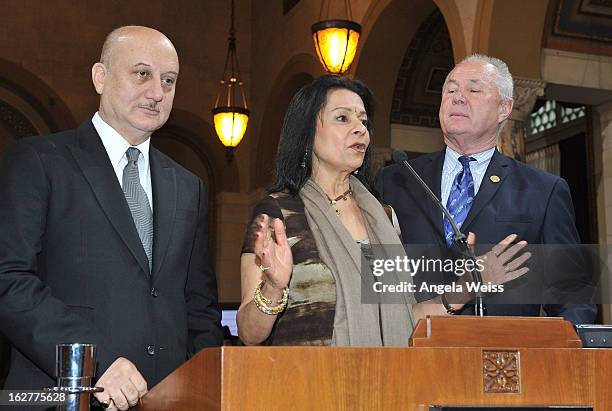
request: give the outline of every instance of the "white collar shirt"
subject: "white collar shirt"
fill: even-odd
[[[128,162],[126,153],[128,148],[132,147],[129,142],[122,137],[119,133],[101,118],[97,111],[91,120],[99,135],[115,172],[120,185],[122,188],[123,171]],[[133,146],[141,152],[137,162],[139,173],[140,184],[144,189],[152,209],[153,209],[151,175],[149,158],[150,138],[137,146]]]

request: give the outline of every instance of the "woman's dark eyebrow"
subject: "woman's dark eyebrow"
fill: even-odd
[[[351,108],[342,106],[339,106],[334,108],[330,111],[343,110],[344,110],[352,112],[355,111]],[[367,115],[367,113],[365,110],[362,110],[356,114],[360,115]]]

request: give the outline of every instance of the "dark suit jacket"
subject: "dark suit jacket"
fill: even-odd
[[[55,348],[56,343],[80,342],[97,344],[98,376],[118,357],[126,357],[134,363],[151,387],[203,347],[220,345],[222,341],[215,275],[211,269],[207,247],[207,219],[206,194],[201,180],[151,146],[150,155],[154,217],[154,238],[152,274],[122,190],[107,154],[92,123],[88,120],[77,129],[48,136],[19,140],[7,153],[0,167],[0,319],[0,329],[13,343],[11,366],[6,384],[6,388],[36,388],[54,384]]]
[[[573,208],[569,188],[565,180],[541,170],[535,169],[502,154],[496,150],[492,158],[469,213],[461,229],[462,233],[475,232],[478,244],[496,244],[510,234],[517,233],[519,240],[525,240],[531,244],[579,244],[579,237],[575,226]],[[398,165],[392,165],[382,169],[377,178],[376,189],[382,201],[392,206],[396,211],[401,228],[404,244],[424,244],[445,246],[442,212],[431,202],[422,188],[405,167]],[[443,150],[419,157],[410,163],[439,199],[441,190],[441,177],[445,154]],[[545,305],[548,316],[562,316],[575,323],[592,323],[597,310],[592,304],[577,305]],[[488,315],[539,315],[541,305],[533,304],[494,305],[495,295],[488,306]],[[494,175],[500,178],[500,183],[494,183],[489,178]]]

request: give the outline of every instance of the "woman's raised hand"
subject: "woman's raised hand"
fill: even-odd
[[[260,214],[255,221],[256,226],[254,232],[254,250],[256,257],[256,263],[259,263],[266,283],[267,285],[279,290],[284,288],[288,285],[291,275],[293,267],[293,259],[291,249],[288,242],[283,221],[279,219],[275,219],[271,220],[269,216],[265,214]]]

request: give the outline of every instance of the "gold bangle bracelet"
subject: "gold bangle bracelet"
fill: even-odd
[[[265,283],[262,279],[255,292],[255,296],[259,295],[260,301],[263,301],[266,305],[271,306],[274,304],[274,301],[265,297],[261,291],[262,288]],[[282,299],[275,304],[277,305],[281,303]]]
[[[262,295],[261,289],[266,282],[262,280],[258,286],[255,290],[254,295],[254,301],[256,306],[259,310],[265,314],[270,315],[276,315],[285,310],[288,304],[288,287],[283,288],[283,294],[282,299],[278,300],[277,305],[273,306],[269,306],[274,302]]]

